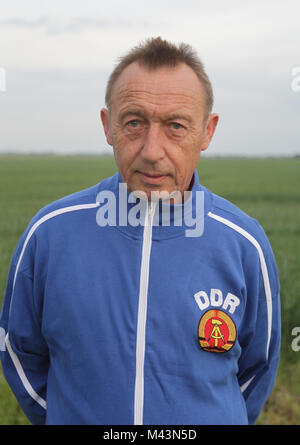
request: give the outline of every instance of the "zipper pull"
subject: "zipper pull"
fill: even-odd
[[[149,201],[148,204],[148,225],[151,226],[153,222],[153,219],[155,211],[156,205],[157,203],[154,201]]]
[[[147,206],[146,220],[146,224],[149,228],[150,227],[152,226],[154,213],[155,212],[156,202],[150,201],[148,201]]]

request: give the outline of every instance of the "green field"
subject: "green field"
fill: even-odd
[[[201,158],[198,168],[200,182],[214,192],[230,200],[261,223],[271,243],[278,266],[281,285],[282,317],[282,345],[280,366],[275,388],[257,422],[259,424],[300,424],[300,352],[294,352],[291,347],[292,337],[291,332],[293,328],[300,325],[300,159],[255,159],[221,158]],[[11,256],[20,236],[33,216],[41,207],[63,196],[93,185],[116,172],[116,168],[113,158],[108,157],[0,155],[0,303],[3,298]],[[4,379],[0,371],[0,424],[5,425],[28,424]]]

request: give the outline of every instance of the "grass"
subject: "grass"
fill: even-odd
[[[204,158],[200,159],[198,168],[200,182],[214,192],[230,200],[261,223],[271,243],[277,263],[281,285],[282,317],[282,339],[281,360],[276,385],[256,424],[280,424],[285,425],[300,424],[300,352],[294,352],[291,347],[292,338],[291,333],[293,327],[300,326],[300,307],[299,302],[300,293],[300,159],[264,159]],[[93,185],[116,172],[116,166],[113,158],[108,157],[60,156],[0,155],[0,303],[4,294],[11,256],[20,236],[35,213],[43,206],[58,198]],[[13,425],[29,423],[21,411],[3,377],[0,372],[0,424]]]

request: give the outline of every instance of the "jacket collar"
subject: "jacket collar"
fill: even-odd
[[[158,240],[179,237],[194,237],[201,236],[204,228],[205,217],[210,210],[211,202],[211,196],[207,189],[199,184],[199,179],[197,170],[195,170],[193,176],[193,185],[188,197],[183,204],[170,204],[169,201],[162,201],[156,202],[151,199],[152,217],[152,240]],[[146,214],[149,210],[149,201],[144,199],[137,198],[134,194],[128,192],[126,184],[123,182],[119,171],[113,176],[106,179],[99,184],[97,199],[101,201],[100,208],[103,203],[103,198],[111,199],[111,206],[108,206],[106,200],[106,215],[108,223],[128,236],[138,239],[143,237],[145,220]]]

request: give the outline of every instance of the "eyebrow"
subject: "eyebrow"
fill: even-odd
[[[191,122],[191,121],[190,117],[183,115],[182,115],[178,113],[174,113],[169,115],[168,116],[166,119],[167,121],[174,120],[183,120],[187,122]]]
[[[141,111],[142,110],[134,109],[130,109],[121,113],[119,117],[119,118],[122,122],[127,116],[132,115],[143,118],[144,119],[146,118],[146,114]]]
[[[123,112],[119,115],[120,120],[124,120],[127,116],[132,115],[145,119],[147,118],[147,114],[142,111],[138,109],[130,109]],[[191,122],[192,119],[189,116],[183,115],[179,113],[172,113],[168,115],[167,115],[165,119],[162,120],[166,121],[179,120],[183,120],[187,122]]]

